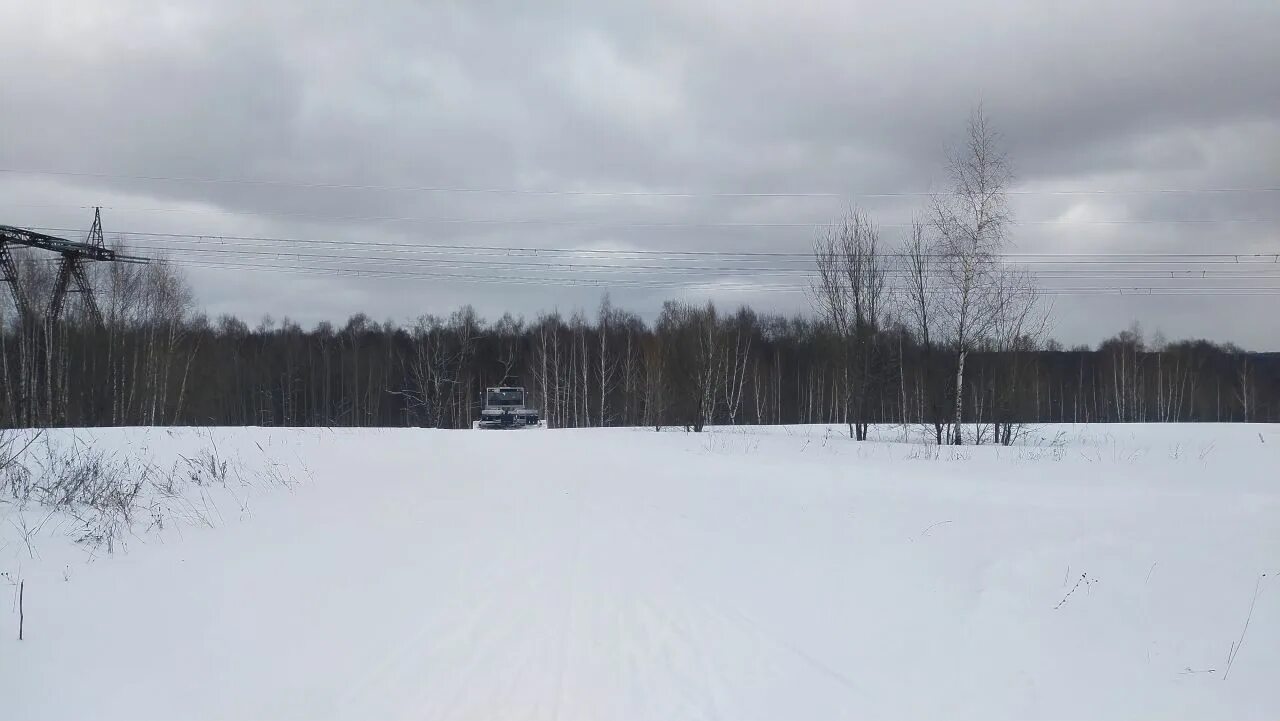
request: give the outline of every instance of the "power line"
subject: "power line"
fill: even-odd
[[[808,284],[761,283],[759,278],[813,276],[812,253],[758,253],[727,251],[632,251],[608,249],[592,251],[584,258],[565,253],[583,253],[577,249],[536,249],[496,246],[422,245],[288,239],[242,236],[231,244],[250,248],[209,247],[197,242],[209,236],[152,233],[138,246],[147,252],[170,251],[182,254],[173,261],[182,266],[381,277],[424,278],[474,282],[569,286],[770,292],[805,292]],[[1032,273],[1041,280],[1108,281],[1106,286],[1062,287],[1049,286],[1039,289],[1046,294],[1114,293],[1249,294],[1280,292],[1280,286],[1207,286],[1208,281],[1277,280],[1271,269],[1280,270],[1280,254],[1243,253],[1006,253],[999,258],[1014,265],[1037,266]],[[192,255],[258,256],[271,260],[296,259],[287,266],[203,258]],[[306,252],[261,246],[265,243],[335,244],[324,252]],[[525,275],[471,274],[441,271],[472,271],[491,269]],[[889,280],[909,277],[904,269],[891,267],[885,270]],[[427,259],[411,255],[431,248],[447,257]],[[767,262],[773,266],[705,265],[709,261],[726,263]],[[1160,281],[1160,286],[1116,285],[1127,280]],[[480,261],[454,258],[474,253],[477,248],[487,252]],[[803,268],[775,267],[781,263],[805,263]],[[670,276],[693,275],[712,276],[701,280]],[[427,267],[406,269],[405,264],[421,264]],[[903,258],[903,253],[892,253],[887,258]],[[406,255],[386,255],[390,252],[410,253]],[[671,265],[677,262],[703,265]],[[558,272],[568,276],[545,275]]]
[[[476,275],[405,270],[355,269],[343,266],[287,265],[196,260],[192,261],[178,261],[179,265],[198,267],[252,270],[313,275],[371,277],[440,280],[456,280],[489,284],[632,289],[711,290],[730,292],[802,293],[809,291],[809,286],[801,284],[763,284],[737,280],[709,282],[645,281],[638,280],[624,281],[594,279],[549,277],[535,278],[486,274]],[[1280,287],[1258,286],[1169,287],[1165,286],[1073,286],[1041,288],[1038,292],[1044,295],[1163,295],[1230,296],[1280,295]],[[903,291],[902,287],[891,286],[891,290]]]
[[[687,266],[595,263],[589,262],[554,262],[548,263],[511,260],[493,260],[425,259],[420,257],[313,253],[284,250],[264,250],[198,247],[148,244],[139,248],[148,251],[175,251],[183,254],[264,256],[282,260],[287,258],[332,260],[336,262],[383,263],[402,265],[406,263],[430,263],[432,267],[495,267],[525,270],[553,270],[590,273],[663,274],[739,273],[756,276],[811,275],[815,272],[811,259],[806,267],[793,268],[726,266]],[[1063,275],[1102,277],[1121,274],[1134,278],[1197,278],[1250,277],[1255,278],[1280,277],[1280,263],[1222,263],[1228,268],[1098,268],[1090,264],[1080,268],[1069,267],[1040,269],[1033,271],[1037,277],[1055,277]],[[891,277],[909,276],[909,270],[889,268],[884,271]],[[1260,272],[1265,274],[1245,276],[1241,274]],[[937,270],[927,275],[940,275]],[[1261,265],[1263,270],[1252,267]],[[1129,265],[1145,265],[1141,262]]]
[[[681,191],[547,189],[503,187],[459,187],[293,181],[278,179],[148,175],[79,171],[0,168],[0,173],[21,175],[212,184],[275,186],[321,189],[364,190],[430,193],[538,195],[555,196],[708,198],[770,198],[793,197],[824,198],[854,198],[932,197],[938,195],[954,195],[948,191],[844,192],[820,191],[770,192],[703,192]],[[1007,195],[1115,195],[1138,194],[1215,194],[1280,192],[1280,187],[1209,187],[1201,188],[1071,189],[1022,190],[1007,191]]]
[[[215,242],[240,241],[260,243],[333,245],[355,247],[465,251],[482,251],[501,254],[520,254],[532,256],[555,254],[622,256],[636,256],[772,258],[800,258],[812,260],[814,252],[746,251],[709,251],[542,247],[532,246],[508,246],[368,241],[345,241],[289,237],[216,234],[165,233],[124,230],[114,231],[111,235],[127,237],[183,239]],[[1280,252],[1239,251],[1235,252],[1200,253],[1165,252],[1125,253],[999,253],[1000,258],[1046,259],[1065,258],[1096,259],[1100,263],[1113,259],[1117,262],[1147,258],[1171,259],[1178,258],[1217,259],[1227,262],[1280,262]],[[37,227],[31,229],[53,233],[79,232],[77,229]],[[896,252],[882,254],[887,257],[906,257],[905,253]]]
[[[293,264],[286,266],[266,266],[181,258],[177,262],[185,265],[223,267],[256,267],[284,271],[304,270],[356,275],[392,275],[460,279],[476,281],[506,281],[530,284],[560,283],[641,287],[698,287],[685,280],[662,278],[636,278],[637,275],[661,275],[733,273],[750,279],[791,274],[811,275],[812,268],[775,268],[712,266],[683,267],[666,265],[612,264],[585,263],[564,258],[552,263],[493,260],[468,261],[451,258],[431,261],[431,268],[455,269],[496,268],[519,272],[567,272],[575,277],[562,278],[540,275],[517,278],[416,271],[407,273],[367,267],[371,264],[393,264],[400,268],[406,263],[424,263],[423,258],[286,251],[275,249],[252,250],[163,245],[148,241],[143,250],[170,250],[190,254],[209,254],[258,255],[274,259],[291,258],[320,262],[342,263],[340,267]],[[1106,257],[1102,254],[1025,254],[1021,262],[1042,262],[1055,267],[1034,271],[1037,277],[1046,279],[1141,280],[1173,281],[1275,279],[1269,272],[1257,276],[1258,270],[1239,266],[1275,264],[1254,262],[1236,263],[1237,257],[1224,254],[1130,254]],[[725,283],[745,284],[752,290],[798,290],[808,286],[777,287],[761,285],[758,281],[725,278],[716,280],[707,287],[733,289]],[[1190,268],[1156,269],[1145,267],[1157,263],[1181,266],[1207,263],[1227,264],[1227,269]],[[1172,287],[1164,285],[1156,288],[1162,292],[1178,290],[1261,291],[1265,288],[1241,288]],[[1130,264],[1138,268],[1070,268],[1079,263],[1095,263],[1112,266]],[[1154,288],[1093,287],[1078,290],[1132,292]],[[887,269],[890,278],[907,276],[903,270]],[[623,279],[594,277],[602,274],[625,275]],[[1078,289],[1045,288],[1055,293]],[[1193,259],[1165,260],[1169,255]],[[1205,257],[1219,259],[1206,262]],[[1158,262],[1149,257],[1162,257]]]
[[[337,267],[295,265],[283,266],[264,264],[212,261],[179,261],[178,264],[199,267],[255,270],[316,275],[339,275],[420,279],[446,279],[495,284],[522,285],[643,289],[670,289],[781,292],[809,292],[809,287],[804,285],[756,284],[738,281],[725,283],[631,282],[574,278],[548,278],[532,279],[508,276],[476,275],[395,270],[366,270]],[[1127,295],[1280,295],[1280,287],[1227,287],[1083,286],[1079,287],[1054,287],[1039,289],[1039,293],[1047,295],[1089,295],[1094,294]]]
[[[2,208],[83,209],[98,207],[119,212],[224,215],[239,217],[274,217],[295,218],[311,222],[338,223],[417,223],[439,225],[480,225],[489,226],[518,225],[609,228],[640,228],[652,230],[796,228],[817,229],[839,224],[831,221],[617,221],[574,218],[485,218],[375,215],[357,216],[318,216],[312,213],[268,210],[249,211],[215,208],[150,208],[119,206],[89,206],[58,204],[3,204]],[[1064,219],[1014,220],[1010,224],[1021,226],[1080,226],[1261,224],[1280,223],[1280,218],[1230,218]],[[909,228],[911,223],[874,223],[878,228]]]

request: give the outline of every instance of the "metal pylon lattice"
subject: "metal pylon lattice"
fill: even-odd
[[[70,284],[75,282],[75,292],[79,292],[87,312],[100,326],[104,321],[97,303],[84,266],[82,254],[73,250],[63,251],[49,309],[49,320],[54,321],[60,319]],[[95,208],[94,220],[85,242],[88,246],[104,250],[105,246],[101,225],[100,208]]]
[[[29,302],[19,280],[17,266],[10,251],[9,242],[0,236],[0,280],[9,285],[15,306],[21,318],[29,317],[31,310]]]
[[[64,253],[60,261],[52,299],[49,308],[48,316],[52,322],[60,319],[71,283],[75,283],[75,292],[79,292],[86,311],[100,326],[104,321],[87,276],[82,257],[71,253]]]
[[[140,262],[145,263],[148,259],[121,255],[105,247],[99,208],[95,208],[94,220],[85,242],[72,241],[17,227],[0,225],[0,281],[9,284],[15,304],[24,318],[31,317],[32,307],[21,285],[17,267],[10,251],[16,245],[57,252],[61,257],[46,320],[55,323],[61,316],[68,292],[80,293],[86,311],[100,326],[104,321],[86,271],[86,261]]]
[[[86,239],[86,244],[99,249],[105,248],[105,243],[102,229],[100,213],[100,207],[95,207],[94,220],[88,233]]]

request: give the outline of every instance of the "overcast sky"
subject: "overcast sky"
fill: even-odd
[[[720,2],[165,2],[0,3],[0,224],[85,229],[99,204],[108,236],[125,234],[140,252],[186,260],[328,267],[344,261],[313,256],[354,253],[348,267],[393,268],[405,276],[367,277],[191,265],[185,269],[205,313],[339,322],[356,312],[399,321],[472,303],[485,317],[595,308],[603,288],[543,282],[545,278],[587,278],[582,269],[487,266],[485,255],[416,252],[409,245],[810,252],[818,225],[858,206],[880,222],[885,240],[894,243],[928,192],[945,188],[945,156],[979,102],[1002,135],[1016,174],[1014,251],[1083,253],[1280,253],[1280,192],[1280,145],[1280,2],[1231,2]],[[1256,349],[1280,350],[1280,296],[1065,296],[1056,296],[1053,334],[1067,343],[1095,342],[1139,320],[1149,333],[1231,340]],[[611,272],[613,302],[651,317],[666,297],[679,297],[789,312],[808,310],[802,276],[666,274]],[[320,240],[310,245],[254,240],[191,253],[206,242],[144,233]],[[1201,286],[1280,287],[1280,264],[1247,279],[1202,280]],[[1153,286],[1151,279],[1056,279],[1057,286]],[[531,283],[488,283],[422,275],[519,275]],[[313,254],[305,259],[264,255],[282,249]],[[434,192],[425,189],[582,192]],[[1066,196],[1044,191],[1106,191]],[[675,287],[692,276],[701,286]]]

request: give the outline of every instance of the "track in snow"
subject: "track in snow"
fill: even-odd
[[[1074,428],[1060,447],[931,449],[892,443],[857,444],[816,428],[725,430],[701,436],[627,429],[533,433],[220,429],[214,435],[224,452],[309,466],[314,478],[292,491],[257,492],[244,519],[134,539],[127,553],[86,563],[84,552],[56,536],[41,538],[37,560],[11,542],[0,551],[0,570],[18,569],[27,580],[27,642],[0,639],[0,694],[10,718],[453,718],[610,719],[1275,717],[1280,710],[1280,583],[1265,586],[1229,681],[1219,679],[1229,647],[1238,637],[1258,573],[1280,568],[1280,491],[1266,469],[1279,467],[1280,430],[1266,426]],[[193,432],[128,429],[77,432],[96,441],[162,457],[187,451],[203,442]],[[1082,573],[1090,579],[1062,602]]]

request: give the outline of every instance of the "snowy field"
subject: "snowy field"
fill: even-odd
[[[122,429],[50,432],[25,448],[22,467],[6,469],[0,520],[0,719],[996,719],[1280,719],[1280,427],[1272,425],[1039,427],[1018,447],[939,448],[901,442],[901,429],[877,429],[879,441],[857,444],[834,429],[810,426],[722,429],[702,434],[631,429],[508,432],[284,429]],[[31,499],[58,477],[77,473],[135,480],[124,517],[101,517],[71,503],[52,513]],[[18,641],[18,582],[23,585],[23,641]]]

